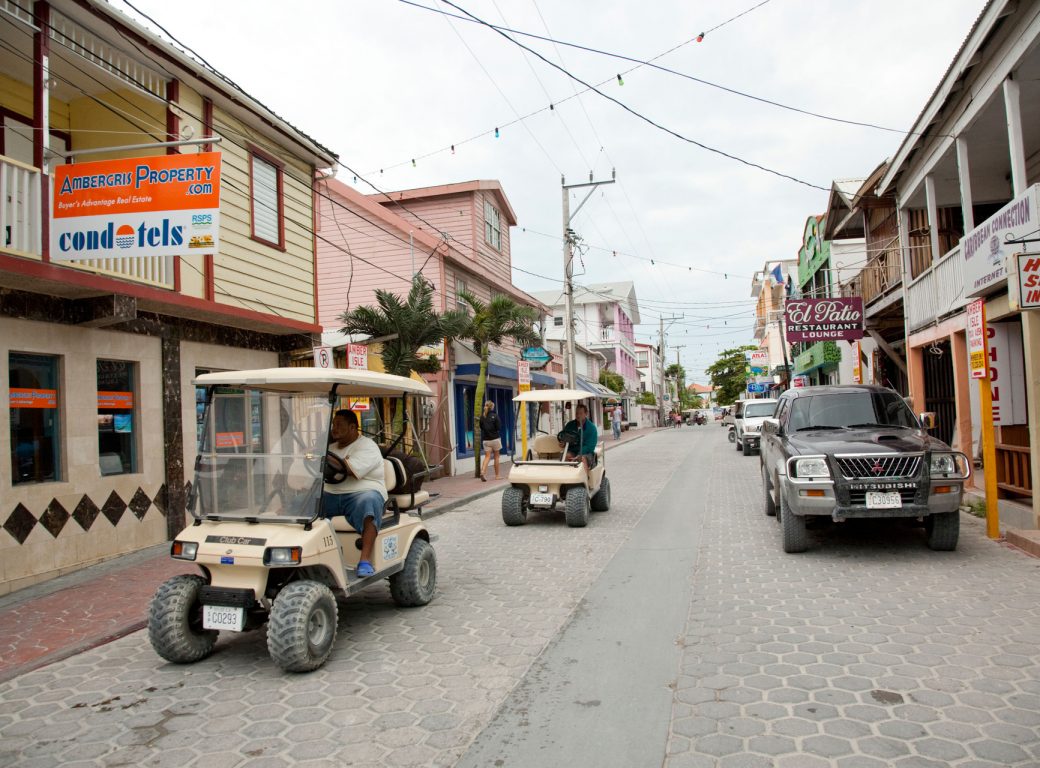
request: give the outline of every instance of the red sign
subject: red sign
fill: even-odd
[[[827,340],[839,340],[852,341],[864,337],[862,297],[787,300],[785,310],[787,342],[813,342]]]
[[[217,448],[225,448],[240,447],[244,446],[244,433],[240,431],[234,432],[217,432],[215,436],[215,443]]]
[[[9,391],[9,408],[30,408],[53,409],[57,407],[56,396],[56,390],[50,389],[28,388],[18,388],[12,387]]]
[[[97,406],[99,410],[107,410],[112,409],[129,410],[133,408],[133,392],[106,391],[98,391]]]

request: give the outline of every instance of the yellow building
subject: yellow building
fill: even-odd
[[[185,499],[195,455],[196,407],[191,381],[201,371],[284,365],[292,349],[309,346],[319,333],[315,268],[313,179],[337,160],[333,154],[230,83],[100,0],[22,1],[0,14],[0,36],[9,52],[0,61],[0,355],[5,373],[0,384],[11,427],[0,431],[0,452],[12,457],[0,467],[0,593],[161,541],[184,525]],[[51,180],[61,165],[211,151],[219,154],[219,224],[214,232],[216,253],[191,252],[206,239],[197,235],[181,254],[160,249],[135,256],[75,259],[58,252],[72,241],[51,242]],[[248,451],[252,408],[243,400],[242,426]]]

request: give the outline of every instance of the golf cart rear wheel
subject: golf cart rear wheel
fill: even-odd
[[[148,628],[149,639],[156,653],[169,662],[181,664],[199,661],[211,653],[217,640],[218,632],[214,630],[204,630],[202,626],[202,607],[198,600],[199,592],[207,582],[199,575],[182,574],[171,578],[159,587],[150,605]]]
[[[589,502],[587,490],[584,486],[575,486],[568,489],[565,501],[565,516],[568,527],[584,527],[588,524],[589,514]]]
[[[524,495],[520,488],[512,487],[508,487],[503,492],[501,505],[503,522],[508,526],[515,526],[522,525],[526,522],[527,514],[524,504]]]
[[[337,632],[338,610],[335,598],[327,585],[314,581],[305,580],[291,583],[281,590],[276,598],[269,617],[268,634],[268,650],[275,663],[285,671],[296,672],[310,671],[319,667],[326,661],[331,652]]]
[[[433,597],[436,585],[436,558],[433,546],[423,539],[417,537],[411,544],[403,570],[389,577],[391,596],[397,604],[404,607],[414,607],[428,604]]]
[[[593,512],[603,512],[609,510],[611,500],[609,479],[604,475],[599,489],[596,494],[591,497],[591,507]]]

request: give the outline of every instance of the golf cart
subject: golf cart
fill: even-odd
[[[384,458],[384,478],[389,494],[372,556],[373,576],[358,577],[361,537],[341,515],[331,519],[321,517],[325,480],[337,482],[326,456],[333,413],[359,398],[432,394],[424,382],[367,370],[327,370],[311,368],[275,368],[198,375],[195,384],[204,390],[204,413],[193,480],[186,505],[195,520],[172,542],[171,557],[195,563],[202,573],[178,575],[161,585],[152,600],[148,623],[149,639],[157,654],[173,663],[191,663],[211,654],[220,631],[241,632],[267,626],[267,646],[274,663],[286,671],[310,671],[322,665],[330,655],[337,632],[338,600],[388,579],[392,599],[401,606],[426,605],[433,596],[436,580],[436,561],[429,534],[421,522],[421,509],[432,497],[407,477],[401,460]],[[399,444],[406,433],[403,429],[391,448]]]
[[[555,510],[558,503],[563,503],[567,525],[571,527],[583,527],[587,525],[590,511],[607,511],[610,506],[610,485],[606,474],[604,444],[599,440],[595,450],[597,463],[590,471],[580,460],[567,460],[567,452],[560,439],[563,434],[552,435],[539,431],[525,460],[514,459],[508,478],[510,486],[504,490],[502,498],[502,516],[506,525],[513,526],[525,524],[529,509]],[[530,403],[562,403],[596,397],[582,390],[558,390],[533,390],[521,393],[512,399],[521,408]]]

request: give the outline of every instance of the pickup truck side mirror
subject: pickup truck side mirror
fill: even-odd
[[[765,418],[762,424],[761,430],[763,433],[778,434],[781,432],[781,428],[779,420],[773,417]]]
[[[919,419],[923,428],[926,430],[934,429],[936,421],[934,412],[924,412],[919,415]]]

